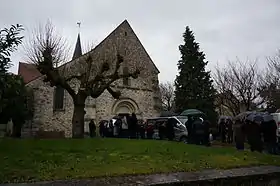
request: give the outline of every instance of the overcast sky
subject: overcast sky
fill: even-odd
[[[206,57],[209,62],[208,69],[212,69],[218,64],[223,65],[229,60],[233,60],[238,56],[241,60],[249,59],[254,60],[258,58],[260,62],[265,63],[263,59],[267,56],[274,55],[280,47],[280,0],[171,0],[55,0],[0,0],[0,28],[6,27],[12,24],[23,24],[27,29],[24,34],[28,35],[29,30],[40,23],[44,23],[47,19],[51,19],[57,28],[59,32],[65,36],[73,47],[78,33],[77,22],[82,22],[81,29],[81,38],[84,45],[93,42],[96,44],[102,40],[118,25],[124,20],[127,19],[160,71],[160,81],[173,81],[177,72],[177,62],[180,57],[178,47],[182,42],[182,35],[187,25],[194,31],[196,39],[200,44],[201,48],[205,53]],[[23,51],[18,51],[12,57],[14,65],[12,71],[17,73],[18,62],[25,60]]]

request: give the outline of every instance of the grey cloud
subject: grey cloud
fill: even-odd
[[[205,53],[209,64],[208,68],[213,69],[217,62],[222,65],[229,59],[234,59],[237,55],[241,59],[251,58],[252,59],[259,58],[263,60],[265,56],[273,54],[280,45],[280,0],[271,0],[267,1],[261,0],[198,0],[194,1],[188,0],[178,0],[174,1],[166,0],[98,0],[51,0],[47,1],[29,0],[0,0],[0,22],[1,28],[15,23],[21,23],[30,29],[40,22],[44,22],[50,17],[57,28],[65,37],[69,38],[69,43],[74,44],[78,30],[76,24],[77,20],[82,22],[81,35],[83,43],[95,42],[100,41],[125,19],[129,19],[128,20],[161,72],[160,77],[161,81],[173,80],[177,72],[177,62],[180,57],[178,47],[182,42],[182,34],[185,30],[185,26],[189,25],[194,32],[197,40],[200,44],[201,48]],[[17,64],[19,60],[23,60],[23,55],[20,51],[13,55],[13,63]],[[16,72],[17,66],[15,65],[12,71]],[[28,35],[27,30],[24,34]]]

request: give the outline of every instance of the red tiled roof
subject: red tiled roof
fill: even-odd
[[[35,65],[33,64],[19,62],[18,73],[18,75],[21,75],[23,79],[26,84],[42,75],[37,69]]]

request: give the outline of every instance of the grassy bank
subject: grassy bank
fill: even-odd
[[[195,171],[207,168],[212,168],[223,169],[237,167],[256,165],[280,165],[280,157],[248,152],[238,152],[232,148],[214,148],[191,145],[187,145],[182,143],[163,141],[137,140],[117,139],[91,139],[75,140],[71,139],[61,140],[7,140],[0,140],[0,182],[20,182],[44,180],[70,179],[87,178],[102,176],[112,176],[128,174],[143,174],[161,172],[188,171]]]

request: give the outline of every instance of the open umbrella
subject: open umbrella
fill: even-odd
[[[243,112],[239,114],[236,116],[235,116],[234,120],[237,120],[244,121],[247,117],[248,116],[253,113],[255,112],[249,111],[245,112]]]
[[[232,117],[230,116],[221,116],[220,115],[219,120],[223,120],[232,119]]]
[[[273,116],[269,114],[265,114],[263,117],[263,121],[266,122],[273,121]]]
[[[270,118],[269,114],[261,112],[254,112],[256,113],[252,113],[246,117],[246,120],[253,122],[257,122],[270,121],[271,117]]]
[[[256,115],[255,113],[251,113],[249,114],[245,117],[245,121],[246,120],[253,122]]]
[[[205,115],[202,111],[195,109],[186,109],[188,110],[184,110],[180,115],[184,116],[197,115]]]
[[[256,114],[253,119],[253,122],[263,122],[263,116],[259,114]]]

